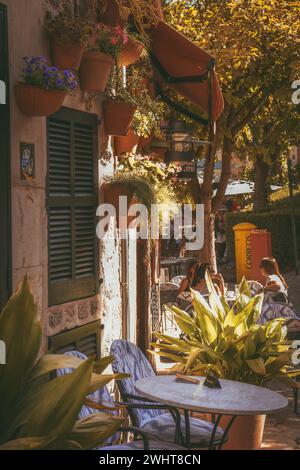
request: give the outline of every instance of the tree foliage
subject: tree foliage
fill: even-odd
[[[168,0],[163,2],[167,22],[202,48],[208,51],[216,58],[217,72],[222,87],[225,103],[225,110],[217,125],[217,143],[215,151],[220,148],[223,152],[222,176],[216,196],[212,199],[212,183],[213,173],[211,169],[215,160],[206,161],[202,194],[208,210],[214,213],[220,208],[224,195],[230,174],[230,156],[240,136],[259,113],[262,118],[266,113],[272,127],[274,123],[268,112],[271,97],[279,101],[281,108],[284,101],[283,112],[288,112],[287,103],[291,101],[292,90],[291,82],[300,75],[299,47],[300,27],[300,3],[283,0],[196,0],[192,1],[176,0]]]

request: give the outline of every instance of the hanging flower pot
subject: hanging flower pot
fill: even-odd
[[[113,63],[113,59],[110,55],[100,52],[90,51],[86,51],[83,55],[79,72],[80,78],[80,86],[82,91],[90,93],[97,92],[103,92],[105,89]]]
[[[116,226],[119,228],[127,228],[129,224],[134,219],[126,214],[126,215],[119,215],[120,207],[120,202],[119,198],[122,196],[127,196],[127,209],[129,210],[130,206],[135,203],[134,194],[134,190],[121,183],[113,182],[111,183],[104,183],[101,187],[103,198],[105,204],[111,204],[115,208],[116,214]]]
[[[130,104],[122,101],[110,99],[106,99],[103,103],[104,126],[107,134],[117,136],[127,136],[128,132],[134,116],[136,110],[136,106]]]
[[[17,103],[22,113],[28,116],[38,116],[36,117],[48,116],[58,111],[62,105],[67,93],[67,92],[59,90],[47,90],[36,86],[19,83],[15,85],[15,95]]]
[[[76,75],[73,70],[59,70],[57,67],[49,66],[45,57],[41,56],[24,58],[25,66],[20,77],[24,82],[17,83],[15,87],[15,95],[18,106],[25,115],[32,116],[48,116],[58,111],[62,105],[65,98],[68,93],[74,91],[78,86]]]
[[[140,57],[143,51],[143,46],[141,43],[130,37],[129,37],[127,42],[123,47],[121,51],[119,62],[121,66],[128,66],[136,62]]]
[[[129,129],[127,136],[115,136],[114,141],[115,154],[117,155],[121,155],[121,154],[130,152],[138,145],[139,141],[139,136],[136,135],[132,129]]]
[[[147,137],[140,136],[138,146],[140,148],[144,148],[150,145],[153,139],[153,133],[152,133]]]
[[[150,148],[153,153],[157,154],[160,158],[164,159],[166,153],[169,148],[169,145],[165,142],[152,142]]]
[[[51,37],[50,43],[51,49],[51,55],[53,64],[60,69],[78,69],[80,65],[84,50],[82,46],[78,43],[62,43],[58,41],[55,37]]]
[[[124,22],[124,20],[122,20],[119,7],[116,1],[114,0],[110,0],[107,4],[106,10],[104,12],[101,16],[101,22],[106,25],[111,26],[119,26],[117,25],[123,26]]]

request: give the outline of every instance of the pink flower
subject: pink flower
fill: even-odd
[[[115,37],[112,37],[111,40],[111,44],[113,45],[117,45],[118,41],[119,40]]]

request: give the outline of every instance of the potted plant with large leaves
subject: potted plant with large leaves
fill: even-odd
[[[224,379],[234,380],[262,386],[275,379],[295,388],[300,388],[300,384],[292,379],[300,374],[300,370],[295,370],[292,363],[291,358],[294,351],[290,343],[286,340],[287,330],[284,319],[275,319],[261,325],[259,321],[263,299],[263,293],[252,298],[247,282],[243,280],[240,284],[236,301],[233,306],[228,305],[225,297],[219,297],[209,275],[205,275],[209,291],[209,304],[199,292],[191,291],[194,309],[193,317],[177,307],[167,308],[182,332],[182,337],[177,339],[164,334],[156,333],[158,340],[153,346],[157,354],[170,358],[177,364],[171,369],[185,374],[205,376],[209,374]],[[235,421],[229,433],[229,440],[223,449],[260,449],[264,428],[265,416],[239,416]],[[222,417],[224,423],[229,417]]]
[[[93,24],[80,14],[74,12],[74,5],[72,1],[68,0],[63,0],[58,2],[55,0],[47,0],[47,6],[44,27],[50,37],[51,56],[54,65],[61,69],[78,69],[85,49],[89,43],[93,30]]]
[[[91,93],[102,92],[104,91],[113,65],[119,58],[122,46],[127,42],[128,38],[126,33],[120,26],[112,27],[101,24],[97,24],[89,46],[83,56],[80,69],[80,81],[81,89],[85,92]]]
[[[107,413],[95,413],[84,419],[78,419],[78,415],[88,395],[104,386],[112,380],[124,377],[124,375],[102,374],[106,367],[112,362],[113,358],[106,358],[96,361],[91,357],[86,362],[72,356],[47,354],[39,356],[42,338],[42,328],[35,303],[26,278],[19,289],[11,298],[2,311],[0,317],[1,340],[6,344],[6,365],[0,365],[0,450],[29,450],[33,449],[64,450],[92,449],[97,447],[116,432],[124,420]],[[59,368],[72,368],[75,372],[59,377],[52,377],[52,372]]]
[[[41,56],[35,57],[26,57],[23,59],[25,63],[19,82],[15,85],[15,95],[17,103],[20,109],[25,115],[32,116],[47,116],[52,114],[59,110],[67,94],[75,90],[78,85],[76,74],[71,70],[60,70],[56,67],[48,65],[45,57]]]

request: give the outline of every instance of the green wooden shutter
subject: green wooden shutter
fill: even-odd
[[[102,326],[99,320],[98,321],[67,331],[51,337],[49,337],[49,350],[53,353],[57,353],[61,354],[72,351],[78,351],[88,356],[94,354],[99,360],[101,352],[101,334]]]
[[[96,210],[98,198],[97,127],[97,117],[90,114],[68,109],[63,109],[48,119],[48,167],[47,190],[48,225],[48,249],[49,305],[55,305],[91,296],[97,292],[98,267],[98,246],[96,236]]]

